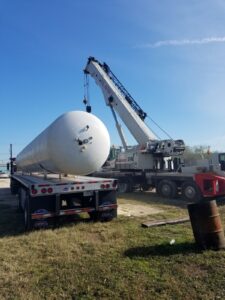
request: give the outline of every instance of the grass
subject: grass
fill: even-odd
[[[96,223],[84,222],[68,223],[56,229],[41,230],[28,233],[23,233],[22,216],[13,208],[0,202],[0,299],[225,299],[225,251],[214,251],[210,250],[202,252],[195,247],[190,224],[169,225],[147,229],[140,226],[143,219],[122,217],[108,223]],[[155,219],[186,214],[185,205],[178,207],[168,202],[157,202],[153,195],[129,194],[127,198],[134,198],[130,201],[145,202],[149,201],[158,207],[164,208],[165,214],[156,215],[146,218]],[[225,219],[225,206],[221,205],[220,211],[224,225]],[[170,245],[170,239],[175,239],[175,244]],[[128,201],[123,197],[120,201]]]

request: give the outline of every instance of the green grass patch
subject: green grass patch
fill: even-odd
[[[75,223],[67,223],[56,229],[41,230],[33,231],[27,234],[23,232],[22,216],[11,207],[0,203],[0,299],[225,299],[225,251],[200,251],[195,247],[190,223],[149,228],[141,228],[141,218],[120,217],[108,223],[95,223],[79,221]],[[187,211],[184,207],[163,203],[158,203],[154,197],[151,204],[165,209],[163,214],[151,216],[151,219],[168,218],[186,215]],[[137,196],[133,194],[130,201],[151,202],[150,196]],[[225,219],[225,206],[221,205],[219,209],[224,223]],[[171,239],[175,239],[175,244],[170,245]]]

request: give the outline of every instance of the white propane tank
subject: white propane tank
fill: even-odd
[[[18,170],[21,170],[27,172],[44,172],[59,173],[79,175],[87,175],[99,169],[104,163],[108,156],[110,148],[110,140],[108,131],[102,121],[92,114],[82,111],[72,111],[62,115],[58,118],[19,153],[16,160]]]

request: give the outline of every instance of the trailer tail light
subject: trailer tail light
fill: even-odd
[[[38,191],[36,189],[32,189],[31,192],[32,195],[36,195]]]
[[[47,191],[49,194],[53,192],[53,190],[50,186],[50,189],[49,187]]]
[[[41,191],[41,193],[45,194],[47,191],[47,189],[46,188],[42,188]]]
[[[100,188],[103,189],[109,189],[110,188],[110,184],[101,184]]]

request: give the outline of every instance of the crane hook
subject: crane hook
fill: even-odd
[[[86,112],[91,113],[92,108],[91,107],[89,100],[89,83],[88,74],[84,73],[84,98],[83,102],[86,107]]]

